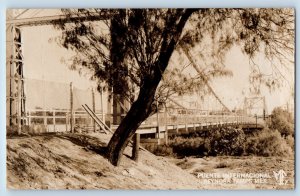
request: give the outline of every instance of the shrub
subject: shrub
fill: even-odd
[[[277,130],[264,129],[263,131],[259,132],[253,136],[247,138],[245,144],[245,155],[249,155],[268,156],[288,156],[292,155],[292,148],[288,145],[286,141]]]
[[[201,156],[206,155],[208,151],[205,144],[205,139],[199,137],[187,138],[179,137],[177,137],[170,141],[170,145],[172,148],[174,153],[178,156],[189,156],[196,155]]]
[[[279,131],[275,130],[267,129],[260,131],[253,132],[252,134],[245,135],[244,131],[242,130],[231,128],[222,128],[208,131],[204,134],[198,134],[190,135],[189,137],[183,136],[176,137],[169,141],[169,145],[156,145],[144,146],[150,151],[157,155],[165,156],[174,155],[181,157],[190,156],[204,156],[209,155],[213,156],[222,155],[236,156],[245,155],[268,156],[290,156],[293,154],[294,144],[294,138],[290,135],[284,138]]]
[[[160,145],[156,146],[155,150],[154,148],[154,153],[155,155],[164,156],[168,156],[173,154],[173,150],[170,146],[163,144],[165,145]]]
[[[235,156],[242,155],[244,150],[245,135],[243,131],[243,130],[231,128],[223,128],[215,130],[214,130],[209,134],[207,139],[210,143],[209,148],[209,154],[214,155],[231,155]]]
[[[269,124],[270,129],[278,130],[281,134],[281,135],[286,136],[290,135],[294,136],[294,119],[292,115],[292,114],[287,111],[280,108],[275,108],[272,112],[271,116],[271,120]]]
[[[287,143],[289,146],[290,146],[293,151],[294,151],[295,146],[294,145],[295,140],[293,136],[289,135],[285,138]]]
[[[243,144],[245,141],[245,133],[241,130],[230,128],[222,128],[220,129],[216,129],[206,132],[202,136],[194,135],[194,137],[187,138],[181,137],[177,137],[172,140],[170,145],[173,149],[174,153],[179,156],[190,156],[194,155],[198,156],[213,155],[213,156],[220,155],[232,155],[236,156],[238,155],[242,155],[244,150],[243,148]]]
[[[173,151],[172,147],[168,146],[170,145],[163,144],[165,145],[148,144],[144,146],[147,150],[158,156],[168,156],[173,155]]]

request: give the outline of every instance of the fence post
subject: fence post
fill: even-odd
[[[135,133],[134,136],[133,140],[132,155],[132,159],[137,162],[139,158],[139,151],[140,139],[140,135],[139,133]]]
[[[255,116],[256,122],[255,120],[256,123],[256,127],[255,125],[256,129],[258,125],[258,117],[256,113]]]
[[[113,90],[112,88],[108,88],[107,95],[107,116],[106,118],[109,124],[109,127],[112,128],[112,104],[113,94],[112,90]],[[104,88],[101,88],[101,92],[102,100],[101,98],[102,103],[101,104],[103,103],[103,95],[102,97],[103,91],[102,93],[103,89]],[[103,108],[103,104],[102,106],[102,114],[104,110]]]
[[[159,123],[159,112],[158,105],[158,101],[156,101],[157,117],[156,115],[157,119],[157,130],[156,131],[158,140],[158,144],[160,144],[160,139],[159,141],[160,136]]]
[[[53,122],[54,132],[56,132],[56,113],[54,109],[53,111]]]
[[[72,134],[74,131],[74,115],[73,100],[73,85],[71,81],[70,86],[70,130]]]
[[[94,88],[92,88],[92,104],[93,112],[95,113],[96,112],[95,103],[95,95]],[[96,123],[94,119],[92,119],[93,121],[93,131],[96,132]]]
[[[66,115],[65,119],[66,117],[66,122],[65,120],[66,124],[66,133],[68,131],[68,127],[69,121],[68,113],[66,112],[65,116]]]
[[[188,132],[188,128],[187,119],[187,110],[185,114],[184,113],[185,119],[185,128],[186,134]]]
[[[101,103],[102,116],[102,120],[105,124],[105,115],[104,111],[103,96],[103,88],[101,85],[100,89]]]
[[[31,111],[28,111],[28,125],[30,128],[31,124]]]
[[[20,129],[22,129],[21,118],[22,120],[21,115],[22,117],[21,104],[22,100],[21,95],[22,90],[21,89],[21,77],[18,73],[17,82],[18,80],[18,85],[17,89],[18,87],[17,96],[18,96],[17,100],[18,98],[17,105],[18,103],[17,108],[17,114],[18,130],[18,135],[20,135],[22,130]]]
[[[44,125],[46,129],[46,133],[48,131],[47,126],[47,122],[48,124],[47,119],[47,113],[45,109],[43,109],[43,117]]]
[[[168,144],[168,119],[167,112],[167,108],[165,105],[165,114],[164,112],[165,118],[165,125],[166,123],[165,128],[165,143]]]

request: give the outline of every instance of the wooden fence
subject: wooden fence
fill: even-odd
[[[99,130],[99,127],[95,124],[93,119],[83,110],[79,110],[73,111],[73,115],[71,115],[71,111],[69,110],[47,110],[38,109],[34,110],[28,110],[26,116],[27,125],[31,127],[43,125],[46,127],[46,132],[60,132],[71,131],[71,127],[74,127],[73,131],[86,130],[90,130],[95,131]],[[101,111],[99,110],[95,112],[97,116],[102,119],[105,119],[105,114]]]

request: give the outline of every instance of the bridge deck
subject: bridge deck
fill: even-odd
[[[239,127],[245,129],[263,129],[264,127],[263,123],[258,123],[251,121],[233,121],[231,122],[209,122],[201,123],[173,124],[161,125],[159,126],[143,124],[138,128],[137,133],[141,134],[141,135],[145,134],[152,135],[152,137],[148,138],[141,138],[141,143],[149,144],[150,143],[161,144],[166,142],[167,138],[173,135],[179,135],[185,133],[189,133],[198,131],[203,130],[212,129],[220,127],[229,127],[227,126]],[[117,126],[118,125],[113,125],[111,129],[116,130]]]

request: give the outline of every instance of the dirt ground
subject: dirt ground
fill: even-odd
[[[97,135],[91,136],[62,134],[64,135],[48,135],[27,137],[7,138],[7,187],[10,189],[197,189],[201,188],[200,184],[195,177],[174,164],[162,157],[158,157],[146,151],[141,151],[139,163],[137,163],[130,159],[131,153],[131,149],[127,148],[125,154],[119,167],[113,167],[101,154],[101,150],[97,147],[105,145],[109,138]]]
[[[202,158],[190,157],[179,160],[179,159],[170,158],[169,160],[197,177],[204,189],[218,188],[223,189],[294,189],[294,158],[270,157],[244,156],[240,157],[224,156],[220,156],[216,157],[206,157]],[[278,173],[282,169],[286,174],[282,180],[282,184],[275,177],[274,172]],[[229,180],[231,181],[222,181],[225,174],[230,175],[237,175]],[[217,174],[222,176],[213,176],[213,174]],[[211,176],[204,175],[209,173]],[[255,177],[251,174],[257,175]],[[248,173],[249,175],[245,177]]]
[[[127,148],[124,156],[119,167],[112,166],[102,155],[102,147],[105,146],[109,139],[109,135],[97,134],[92,134],[88,135],[80,134],[73,135],[69,134],[44,134],[46,135],[33,136],[15,137],[7,138],[7,188],[10,189],[249,189],[258,188],[269,189],[273,188],[282,189],[290,189],[294,187],[294,159],[285,159],[273,157],[212,157],[200,158],[192,157],[181,159],[158,157],[146,151],[140,151],[140,161],[137,163],[130,159],[131,153],[131,147]],[[233,172],[256,173],[269,173],[270,177],[267,182],[258,184],[211,184],[203,183],[203,179],[197,175],[207,173],[235,173]],[[273,171],[278,171],[282,168],[287,174],[284,185],[279,185],[274,176]]]

